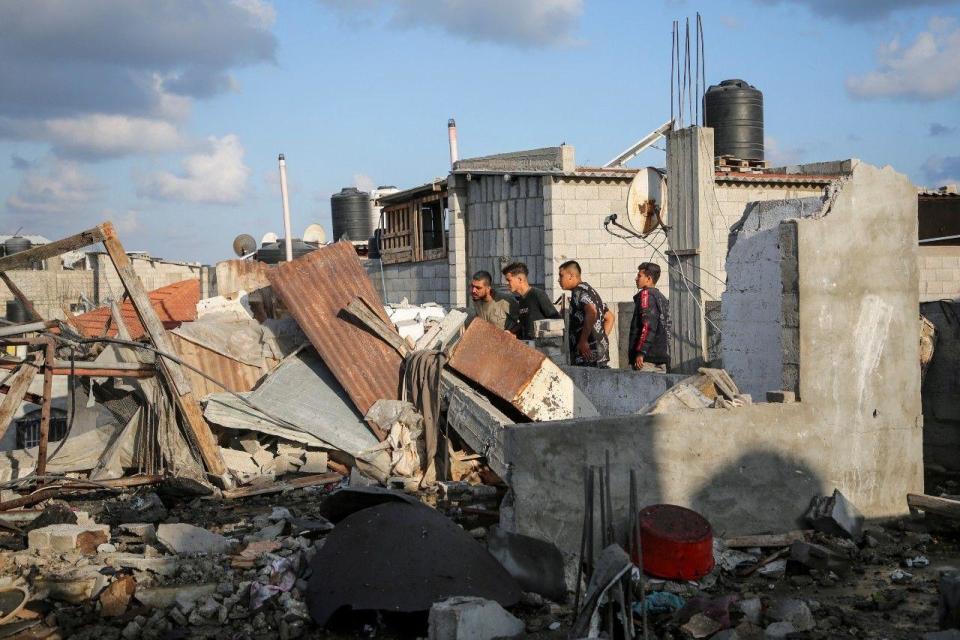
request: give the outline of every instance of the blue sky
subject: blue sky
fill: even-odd
[[[60,238],[109,218],[116,223],[126,246],[170,258],[211,262],[230,257],[233,236],[280,230],[281,215],[276,156],[287,155],[294,231],[318,221],[329,230],[329,196],[344,186],[415,185],[447,172],[446,120],[457,118],[462,157],[568,143],[575,146],[578,164],[601,164],[670,117],[669,67],[672,20],[703,15],[707,83],[741,77],[764,91],[768,158],[779,163],[858,157],[875,164],[891,164],[921,186],[960,180],[960,3],[954,0],[742,0],[730,2],[562,0],[205,0],[135,3],[119,0],[83,0],[66,12],[57,0],[34,0],[0,5],[0,217],[0,233],[22,231]],[[663,165],[663,152],[651,149],[632,164]]]

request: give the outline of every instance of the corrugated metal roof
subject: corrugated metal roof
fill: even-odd
[[[379,205],[385,205],[401,203],[408,200],[432,193],[446,190],[446,179],[437,178],[432,181],[418,186],[381,196],[378,200]]]
[[[219,262],[215,265],[218,295],[228,295],[242,290],[249,292],[268,286],[267,273],[273,269],[273,265],[267,264],[257,260],[242,260],[234,259]]]
[[[291,262],[282,263],[267,275],[274,290],[348,394],[358,410],[364,415],[377,400],[399,398],[402,357],[382,340],[346,318],[341,312],[355,299],[360,298],[387,326],[391,326],[381,301],[350,243],[341,241],[318,249]]]
[[[170,329],[178,327],[181,323],[196,320],[196,306],[200,299],[200,284],[198,279],[189,279],[156,289],[148,294],[156,312],[164,327]],[[68,322],[86,337],[99,337],[103,335],[103,329],[111,315],[110,306],[105,306],[89,312],[68,318]],[[121,315],[133,339],[138,339],[146,334],[139,320],[131,302],[128,300],[121,305]],[[116,327],[112,322],[108,334],[111,338],[117,334]]]
[[[744,174],[729,172],[716,172],[716,182],[773,184],[781,183],[794,184],[804,184],[827,185],[841,178],[839,175],[805,174],[786,174],[778,173]]]

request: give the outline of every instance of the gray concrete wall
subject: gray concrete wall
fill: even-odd
[[[621,416],[634,414],[658,397],[675,384],[687,376],[681,375],[650,373],[617,369],[597,369],[584,367],[562,366],[563,371],[572,379],[574,383],[590,400],[602,416]]]
[[[819,197],[802,199],[759,202],[748,205],[743,218],[735,224],[730,236],[730,247],[726,259],[727,286],[722,296],[722,332],[721,349],[723,366],[735,381],[742,392],[749,394],[756,400],[764,401],[766,391],[782,389],[784,357],[782,306],[780,222],[787,219],[809,217],[819,213],[823,203]]]
[[[412,304],[423,304],[432,301],[444,306],[450,305],[450,295],[449,264],[445,258],[430,261],[383,265],[383,274],[381,278],[381,264],[379,260],[362,260],[361,264],[367,272],[377,292],[385,302],[398,303],[404,298]],[[386,293],[384,293],[384,282],[386,287]]]
[[[916,196],[909,179],[891,170],[859,165],[824,218],[797,220],[796,227],[798,260],[800,383],[802,402],[791,404],[757,404],[733,410],[710,409],[652,416],[631,416],[510,426],[505,432],[505,456],[512,469],[507,480],[513,491],[513,507],[504,518],[504,526],[556,542],[570,558],[577,552],[582,514],[582,466],[600,465],[609,451],[613,466],[613,501],[620,524],[626,516],[628,470],[637,469],[641,504],[667,502],[695,508],[711,521],[718,535],[761,533],[795,528],[811,497],[840,489],[869,519],[896,516],[906,512],[905,493],[922,491],[922,454],[917,331]],[[906,269],[889,269],[889,264],[908,265]]]
[[[918,256],[919,279],[920,285],[919,293],[921,302],[944,299],[960,299],[960,246],[920,246]]]
[[[521,261],[528,265],[530,283],[542,288],[545,276],[543,267],[544,231],[544,209],[543,178],[539,176],[516,176],[507,182],[502,174],[486,174],[472,177],[467,186],[467,241],[468,253],[466,277],[479,270],[490,271],[497,283],[503,281],[499,271],[510,262]]]

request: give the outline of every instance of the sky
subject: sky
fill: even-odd
[[[854,157],[903,172],[917,184],[932,187],[960,180],[960,0],[645,0],[161,0],[11,0],[0,5],[0,232],[63,237],[110,219],[126,247],[170,259],[211,263],[231,257],[233,237],[283,231],[277,155],[286,154],[294,234],[320,222],[330,236],[329,197],[344,187],[416,186],[448,171],[446,120],[456,117],[461,158],[571,143],[579,165],[601,165],[671,117],[670,75],[672,23],[702,16],[706,83],[741,77],[764,92],[766,154],[772,164],[824,161]],[[633,161],[630,166],[664,165],[663,141]]]

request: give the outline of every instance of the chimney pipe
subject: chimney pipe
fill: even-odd
[[[451,169],[452,169],[455,163],[459,160],[458,147],[456,123],[454,119],[452,118],[448,120],[448,133],[449,149]]]
[[[285,253],[286,261],[289,262],[293,260],[291,223],[288,196],[286,170],[286,166],[284,154],[280,153],[278,159],[279,163],[280,183],[282,201],[285,244]]]

